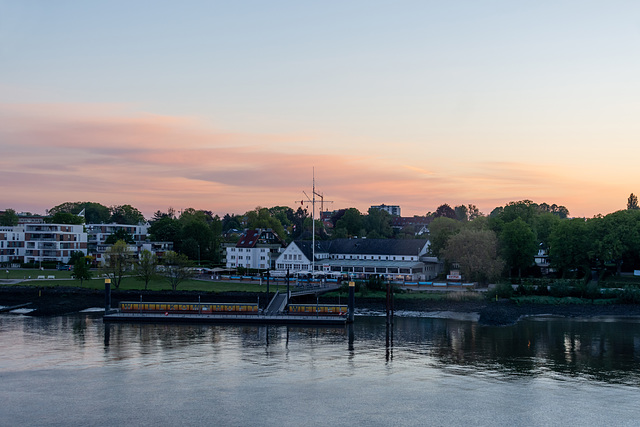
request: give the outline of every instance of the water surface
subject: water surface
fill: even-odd
[[[298,328],[279,326],[149,325],[122,324],[104,325],[99,316],[85,315],[39,318],[0,314],[0,400],[0,425],[227,425],[236,426],[269,425],[288,426],[311,425],[638,425],[640,384],[640,323],[636,320],[598,320],[529,319],[510,327],[483,327],[472,321],[419,318],[397,318],[391,331],[381,317],[358,317],[352,328]]]

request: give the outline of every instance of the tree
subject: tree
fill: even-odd
[[[382,209],[370,208],[366,217],[364,217],[364,223],[368,238],[390,238],[393,234],[393,230],[391,226],[392,218],[390,214]]]
[[[344,228],[346,231],[348,236],[359,236],[363,229],[363,220],[362,215],[357,208],[348,208],[344,213],[340,219],[336,221],[335,229]]]
[[[82,286],[84,280],[90,280],[92,277],[92,273],[90,270],[90,266],[86,257],[85,257],[83,252],[77,251],[72,254],[72,259],[75,258],[73,265],[74,265],[72,275],[76,280],[80,280],[80,285]]]
[[[457,220],[462,221],[468,221],[469,219],[469,211],[466,205],[460,205],[459,206],[455,206],[454,210],[455,214]]]
[[[267,208],[257,207],[253,210],[246,213],[247,221],[247,227],[250,229],[270,229],[283,239],[286,235],[283,226],[278,219],[272,216]]]
[[[84,224],[85,218],[77,215],[65,212],[57,212],[47,220],[48,223],[57,224],[68,224],[77,225]]]
[[[490,230],[479,230],[466,228],[449,238],[442,252],[444,258],[449,261],[458,263],[462,274],[467,280],[485,283],[498,277],[504,266],[504,262],[498,255],[498,241],[494,232]]]
[[[456,213],[454,209],[449,206],[451,205],[445,204],[441,204],[436,210],[434,214],[434,217],[438,218],[439,217],[444,217],[454,219],[456,219]]]
[[[587,224],[583,219],[572,219],[558,222],[549,236],[549,255],[552,267],[556,269],[565,277],[570,270],[575,269],[584,269],[585,274],[589,274],[589,252],[590,240],[588,235]]]
[[[54,215],[59,212],[64,212],[76,215],[80,214],[84,209],[85,224],[93,224],[108,223],[111,217],[111,214],[109,208],[98,203],[92,202],[66,202],[56,206],[48,210],[48,215]]]
[[[114,206],[110,207],[111,217],[111,222],[118,224],[137,225],[145,221],[143,214],[137,209],[131,205],[125,204],[126,205]]]
[[[85,255],[82,251],[73,251],[70,257],[69,263],[70,265],[74,265],[79,262],[86,262]]]
[[[638,257],[638,253],[640,253],[640,210],[631,209],[633,210],[622,210],[609,214],[604,217],[597,217],[588,221],[589,237],[592,243],[591,250],[591,256],[597,265],[608,264],[608,263],[615,264],[616,268],[616,274],[620,274],[622,270],[622,264],[626,262],[631,267],[639,262]]]
[[[441,252],[445,247],[449,238],[460,231],[462,224],[458,221],[454,219],[446,217],[438,217],[433,220],[429,226],[430,236],[430,244],[429,249],[432,255],[437,257],[441,256]]]
[[[636,210],[640,209],[640,207],[638,204],[638,197],[632,193],[631,193],[628,199],[627,204],[627,210]]]
[[[122,280],[126,272],[130,269],[132,258],[132,254],[126,242],[119,240],[112,246],[107,249],[104,255],[105,263],[102,268],[102,269],[112,281],[113,286],[117,289],[119,289]]]
[[[105,239],[105,244],[114,244],[118,241],[121,240],[126,243],[133,244],[134,242],[133,236],[129,232],[122,228],[119,228]]]
[[[18,225],[18,220],[19,220],[18,216],[14,210],[12,209],[7,209],[1,214],[0,215],[0,226],[14,226]]]
[[[468,210],[468,217],[469,221],[473,221],[475,219],[483,216],[483,214],[476,205],[472,204],[468,204],[467,208]]]
[[[180,231],[180,224],[177,219],[167,216],[159,219],[151,223],[148,231],[152,240],[157,241],[168,241],[176,243],[178,239],[178,235]]]
[[[192,265],[187,256],[183,254],[179,254],[173,251],[165,252],[163,266],[164,264],[163,275],[170,284],[173,291],[176,291],[179,284],[193,276],[193,272],[191,268]]]
[[[145,249],[141,252],[139,260],[134,264],[134,273],[137,280],[144,281],[145,285],[145,290],[149,289],[148,288],[148,283],[155,278],[158,274],[157,270],[158,262],[157,256],[150,251]]]
[[[509,269],[518,268],[518,277],[521,277],[522,269],[531,266],[537,249],[536,237],[530,226],[521,217],[516,219],[504,225],[500,238],[503,255]]]
[[[562,221],[559,216],[550,212],[541,212],[535,219],[535,231],[537,235],[537,239],[538,243],[542,243],[544,248],[548,248],[550,245],[549,240],[551,235],[553,231]]]

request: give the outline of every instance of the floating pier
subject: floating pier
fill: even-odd
[[[105,289],[105,314],[103,318],[104,322],[172,323],[205,323],[252,324],[303,325],[340,326],[353,321],[354,301],[353,295],[349,299],[349,305],[313,304],[289,304],[288,294],[276,293],[267,308],[261,311],[257,304],[245,303],[157,302],[121,302],[118,309],[110,309],[110,287],[107,282]],[[350,294],[353,294],[353,286],[350,286]]]

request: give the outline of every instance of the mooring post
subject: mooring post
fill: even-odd
[[[391,309],[390,288],[390,284],[391,283],[387,282],[386,295],[386,320],[387,326],[390,324],[391,320],[390,315]]]
[[[105,286],[105,314],[108,314],[111,309],[111,281],[108,277],[104,282]]]
[[[268,306],[270,297],[269,292],[269,270],[267,270],[266,275],[266,290],[267,294],[266,303],[265,309]]]
[[[348,310],[348,322],[352,323],[354,321],[355,299],[355,282],[350,280],[349,285]]]
[[[288,300],[290,296],[290,285],[289,270],[287,269],[286,283],[287,287],[287,306],[288,304]]]

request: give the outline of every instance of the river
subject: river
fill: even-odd
[[[371,426],[459,425],[463,426],[636,425],[640,422],[640,321],[636,319],[581,319],[533,318],[508,327],[485,327],[473,321],[416,317],[396,318],[392,331],[387,329],[384,318],[359,316],[351,328],[308,328],[252,326],[103,324],[98,315],[80,315],[39,318],[0,314],[0,425],[58,426],[189,425],[242,426],[362,425]]]

